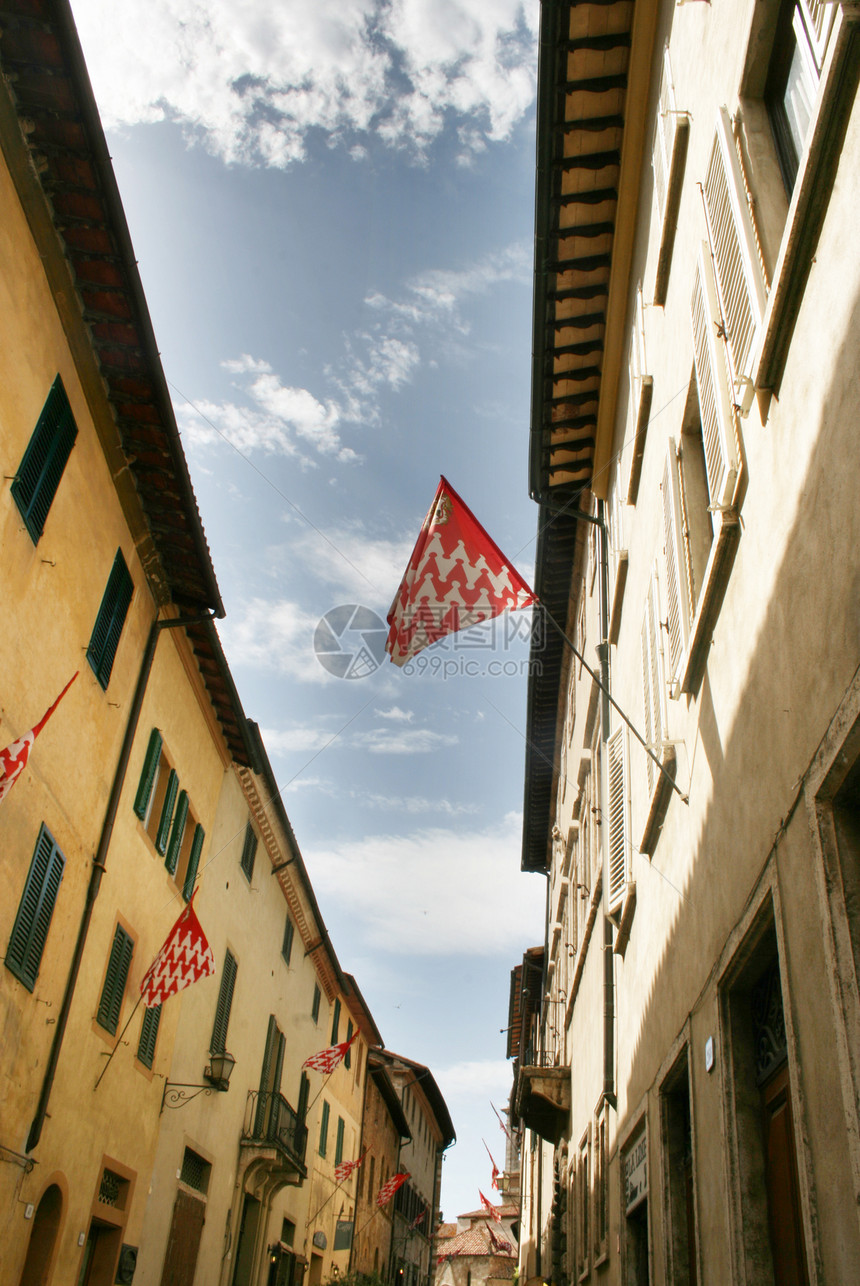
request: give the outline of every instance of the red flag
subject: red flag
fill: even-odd
[[[20,738],[0,751],[0,802],[4,798],[26,766],[34,741],[56,709],[65,694],[79,673],[77,670],[62,691],[37,724]]]
[[[504,1123],[498,1111],[491,1102],[491,1107],[497,1117],[501,1129],[505,1134],[508,1140],[513,1144],[513,1140],[510,1132],[508,1128]]]
[[[395,664],[402,666],[418,652],[451,633],[493,618],[506,610],[525,608],[536,601],[536,596],[443,476],[387,618],[390,627],[386,648]]]
[[[482,1140],[491,1162],[492,1170],[491,1185],[499,1192],[499,1187],[498,1178],[500,1173],[493,1158],[488,1146],[484,1140]]]
[[[495,1221],[501,1223],[501,1216],[499,1212],[498,1207],[488,1200],[479,1189],[479,1194],[482,1205]]]
[[[378,1207],[384,1207],[396,1192],[410,1176],[407,1172],[394,1174],[380,1189],[377,1196],[377,1203]]]
[[[497,1254],[510,1254],[512,1250],[510,1243],[505,1239],[496,1235],[491,1227],[487,1224],[487,1229],[491,1245]]]
[[[340,1163],[335,1169],[335,1177],[337,1183],[343,1183],[362,1163],[367,1153],[367,1148],[357,1159]]]
[[[416,1229],[423,1221],[427,1213],[427,1206],[425,1205],[424,1207],[409,1226],[410,1231]]]
[[[216,973],[214,956],[193,908],[193,898],[180,915],[152,964],[141,981],[140,990],[145,1006],[151,1008],[161,1004],[167,999],[202,978]]]
[[[321,1072],[326,1075],[331,1074],[341,1063],[350,1047],[359,1034],[357,1029],[350,1039],[327,1048],[307,1058],[303,1064],[303,1068],[310,1068]]]

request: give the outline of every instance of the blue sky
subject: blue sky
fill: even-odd
[[[501,1164],[504,1141],[489,1105],[506,1101],[511,1073],[504,1059],[509,969],[542,936],[544,884],[519,872],[528,614],[436,646],[409,675],[388,664],[355,681],[331,677],[314,654],[314,632],[322,615],[341,604],[361,604],[384,617],[439,479],[444,473],[527,578],[531,579],[537,512],[526,493],[533,215],[536,0],[316,0],[208,0],[72,0],[228,616],[220,632],[246,710],[259,724],[342,965],[356,976],[389,1047],[430,1065],[449,1103],[459,1142],[446,1159],[442,1201],[447,1218],[474,1207],[490,1181],[482,1136]]]

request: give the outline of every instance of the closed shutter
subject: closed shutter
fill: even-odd
[[[34,989],[46,940],[64,869],[65,859],[44,824],[40,830],[30,868],[6,953],[5,962],[10,971],[30,990]]]
[[[287,913],[282,948],[282,955],[286,963],[290,963],[293,939],[294,935],[294,926],[289,913]]]
[[[798,0],[798,6],[803,15],[803,21],[809,33],[816,69],[821,72],[837,5],[826,0]]]
[[[122,554],[118,549],[115,558],[86,653],[87,659],[101,686],[107,689],[120,637],[132,596],[133,583]]]
[[[161,1005],[145,1009],[142,1025],[137,1055],[138,1060],[148,1068],[152,1068],[157,1037],[161,1014]]]
[[[183,890],[183,897],[186,902],[190,901],[194,890],[205,834],[204,828],[198,823],[195,828]]]
[[[189,803],[187,792],[183,790],[180,792],[172,826],[165,864],[170,874],[175,874],[182,845],[188,815]]]
[[[338,1117],[336,1139],[335,1162],[336,1166],[340,1165],[343,1160],[344,1146],[345,1124],[343,1118]]]
[[[654,302],[661,305],[665,302],[669,271],[689,133],[689,114],[677,110],[668,46],[665,47],[659,93],[658,108],[652,145],[652,165],[654,176],[654,194],[657,207],[660,238],[654,288]]]
[[[339,998],[336,998],[334,1003],[331,1042],[332,1045],[338,1043],[339,1037],[339,1027],[341,1011],[341,1003]]]
[[[160,732],[157,728],[152,728],[143,767],[134,804],[134,812],[141,820],[145,819],[157,773],[163,743],[163,739]]]
[[[664,533],[664,548],[666,571],[668,635],[669,643],[669,679],[674,681],[687,642],[690,618],[690,601],[686,571],[686,555],[683,543],[678,465],[674,440],[670,439],[664,469],[662,488],[662,498]]]
[[[229,950],[225,953],[225,958],[210,1047],[210,1053],[223,1053],[226,1049],[226,1039],[237,972],[237,962]]]
[[[297,1115],[301,1123],[304,1124],[306,1114],[308,1105],[310,1085],[309,1079],[306,1072],[302,1071],[300,1081],[300,1086],[297,1109]]]
[[[691,317],[697,386],[709,497],[713,508],[729,507],[732,503],[738,465],[733,414],[722,348],[717,339],[720,318],[713,275],[707,246],[703,244],[697,261],[691,307]]]
[[[250,822],[247,823],[240,865],[248,880],[252,880],[256,852],[258,844],[258,838]]]
[[[327,1152],[327,1141],[330,1113],[330,1107],[328,1102],[323,1100],[318,1151],[321,1157],[325,1157]]]
[[[255,1121],[255,1135],[259,1138],[268,1137],[268,1124],[271,1119],[272,1112],[271,1093],[276,1087],[274,1082],[279,1046],[283,1039],[273,1014],[269,1020],[261,1076]]]
[[[666,734],[665,690],[662,647],[662,634],[659,611],[658,585],[657,578],[653,576],[648,590],[645,615],[642,627],[642,665],[645,720],[645,737],[650,749],[660,757]],[[645,756],[649,797],[653,791],[657,769],[650,756]]]
[[[609,813],[609,847],[608,874],[609,890],[608,909],[610,913],[618,910],[623,902],[630,873],[630,835],[627,730],[622,726],[607,740],[607,758]]]
[[[718,113],[716,134],[703,187],[711,242],[717,270],[717,281],[731,363],[734,383],[750,375],[750,361],[757,330],[763,318],[766,299],[755,234],[744,187],[740,164],[727,110],[723,106]]]
[[[346,1037],[347,1041],[351,1040],[354,1030],[352,1021],[348,1019]],[[344,1061],[347,1069],[351,1068],[351,1048],[347,1048]]]
[[[134,947],[134,941],[121,925],[117,925],[112,945],[102,994],[97,1013],[97,1022],[112,1034],[116,1034],[126,984]]]
[[[59,374],[52,387],[11,487],[11,492],[34,544],[39,542],[53,500],[77,435],[77,427]]]
[[[178,776],[175,770],[171,769],[169,775],[160,819],[155,841],[155,846],[158,853],[164,856],[167,848],[171,825],[178,792],[179,782]]]

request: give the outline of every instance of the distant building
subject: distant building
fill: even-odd
[[[745,4],[543,2],[540,43],[530,492],[540,506],[535,589],[580,656],[552,630],[533,647],[538,667],[529,682],[522,869],[547,879],[546,947],[522,962],[514,1111],[523,1134],[521,1276],[557,1283],[822,1283],[860,1280],[860,1035],[858,889],[860,814],[860,508],[857,503],[860,340],[860,256],[855,249],[860,178],[860,23],[856,6],[784,0]]]
[[[368,1052],[368,1068],[365,1080],[365,1096],[361,1140],[358,1154],[365,1157],[355,1174],[355,1233],[350,1264],[351,1271],[377,1275],[385,1281],[390,1281],[394,1200],[381,1209],[377,1202],[378,1192],[386,1181],[400,1170],[401,1147],[411,1139],[411,1132],[383,1055],[377,1049]]]
[[[499,1223],[483,1208],[457,1216],[457,1224],[441,1224],[437,1232],[437,1258],[435,1286],[492,1286],[496,1283],[512,1281],[516,1272],[520,1213],[518,1204],[501,1202],[497,1207]]]

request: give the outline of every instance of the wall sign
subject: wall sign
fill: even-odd
[[[647,1128],[642,1133],[626,1155],[624,1163],[626,1206],[626,1213],[629,1214],[648,1196],[647,1150]]]

